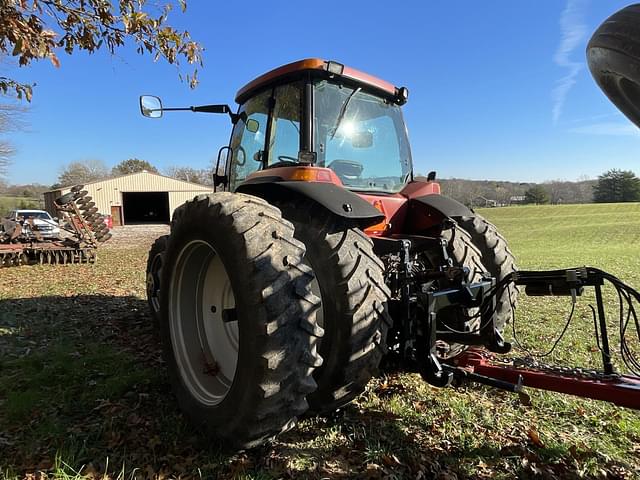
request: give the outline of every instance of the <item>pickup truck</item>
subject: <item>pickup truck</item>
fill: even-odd
[[[56,218],[52,218],[48,212],[41,210],[22,209],[20,210],[12,210],[6,218],[10,222],[22,223],[24,229],[30,229],[28,220],[33,218],[33,224],[39,233],[43,238],[54,239],[60,238],[60,227]]]

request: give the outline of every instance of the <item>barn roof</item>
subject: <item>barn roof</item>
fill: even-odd
[[[168,181],[177,185],[179,184],[186,186],[195,187],[188,190],[211,191],[213,187],[192,182],[186,181],[144,170],[144,171],[102,179],[84,183],[85,186],[116,181],[123,178],[138,176],[143,176],[157,177],[165,183]],[[70,189],[73,185],[68,185],[70,186],[60,187],[49,191],[52,192],[66,190]]]

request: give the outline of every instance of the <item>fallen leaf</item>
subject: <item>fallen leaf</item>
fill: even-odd
[[[534,445],[540,448],[544,447],[544,445],[540,438],[539,432],[534,428],[536,427],[532,427],[528,430],[527,435],[531,441]]]

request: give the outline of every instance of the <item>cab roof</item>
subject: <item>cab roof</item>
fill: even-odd
[[[235,99],[237,103],[241,104],[255,92],[271,84],[275,84],[289,77],[293,77],[305,71],[326,72],[326,76],[337,76],[361,84],[386,96],[393,97],[397,97],[400,89],[397,88],[391,83],[355,69],[333,61],[329,61],[317,58],[308,58],[284,65],[270,71],[258,77],[241,88],[237,93]]]

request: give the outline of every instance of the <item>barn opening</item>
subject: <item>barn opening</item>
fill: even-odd
[[[122,192],[123,214],[125,224],[160,223],[168,224],[170,222],[169,199],[168,192]]]

